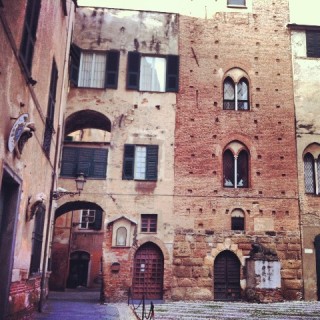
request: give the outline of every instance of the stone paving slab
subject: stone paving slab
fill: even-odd
[[[221,320],[225,319],[232,320],[262,320],[266,319],[281,320],[313,320],[320,319],[320,302],[298,302],[296,301],[280,303],[260,304],[233,302],[178,302],[166,303],[154,306],[156,320],[198,320],[202,319]],[[136,312],[142,317],[142,311],[140,306]],[[149,312],[149,306],[145,309]]]

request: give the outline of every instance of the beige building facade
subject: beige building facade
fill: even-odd
[[[47,262],[49,255],[49,240],[51,233],[50,192],[55,188],[56,176],[56,155],[60,145],[60,124],[62,120],[68,85],[68,52],[75,6],[72,1],[12,1],[2,0],[0,4],[0,40],[1,44],[0,75],[1,116],[0,123],[0,259],[0,319],[28,317],[39,305],[39,300],[46,295],[47,279]]]
[[[301,222],[304,293],[305,300],[320,300],[320,232],[319,191],[319,160],[320,150],[319,131],[320,127],[319,118],[319,112],[320,96],[319,92],[320,74],[320,19],[317,25],[304,24],[295,24],[294,19],[288,27],[291,33],[293,71],[296,119],[297,158],[298,168],[299,194]]]

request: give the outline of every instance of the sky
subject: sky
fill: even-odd
[[[78,4],[81,6],[104,7],[124,9],[145,10],[164,12],[173,12],[185,14],[190,11],[190,7],[192,6],[193,10],[202,7],[201,9],[205,7],[207,3],[212,3],[219,0],[180,0],[176,1],[170,0],[163,0],[159,1],[155,0],[78,0]],[[313,25],[320,25],[320,0],[290,0],[290,22],[293,23]]]

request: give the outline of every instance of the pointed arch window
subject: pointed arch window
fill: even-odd
[[[227,77],[224,82],[223,89],[224,93],[223,108],[225,110],[242,110],[244,111],[249,110],[249,95],[248,82],[246,78],[241,78],[239,82],[237,83],[234,82],[231,77]]]
[[[229,146],[231,147],[226,149],[223,155],[223,174],[224,176],[223,181],[224,187],[235,188],[248,188],[249,172],[249,156],[247,150],[243,149],[238,153],[232,150],[232,145]]]
[[[305,192],[308,193],[312,194],[316,193],[315,174],[315,162],[313,157],[312,154],[308,153],[304,155],[304,174],[305,188]],[[319,173],[319,166],[317,166],[318,168],[317,173]]]

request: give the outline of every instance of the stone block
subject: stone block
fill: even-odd
[[[205,301],[212,300],[213,298],[213,293],[209,289],[203,288],[190,288],[186,290],[185,299],[186,300],[201,300]]]

